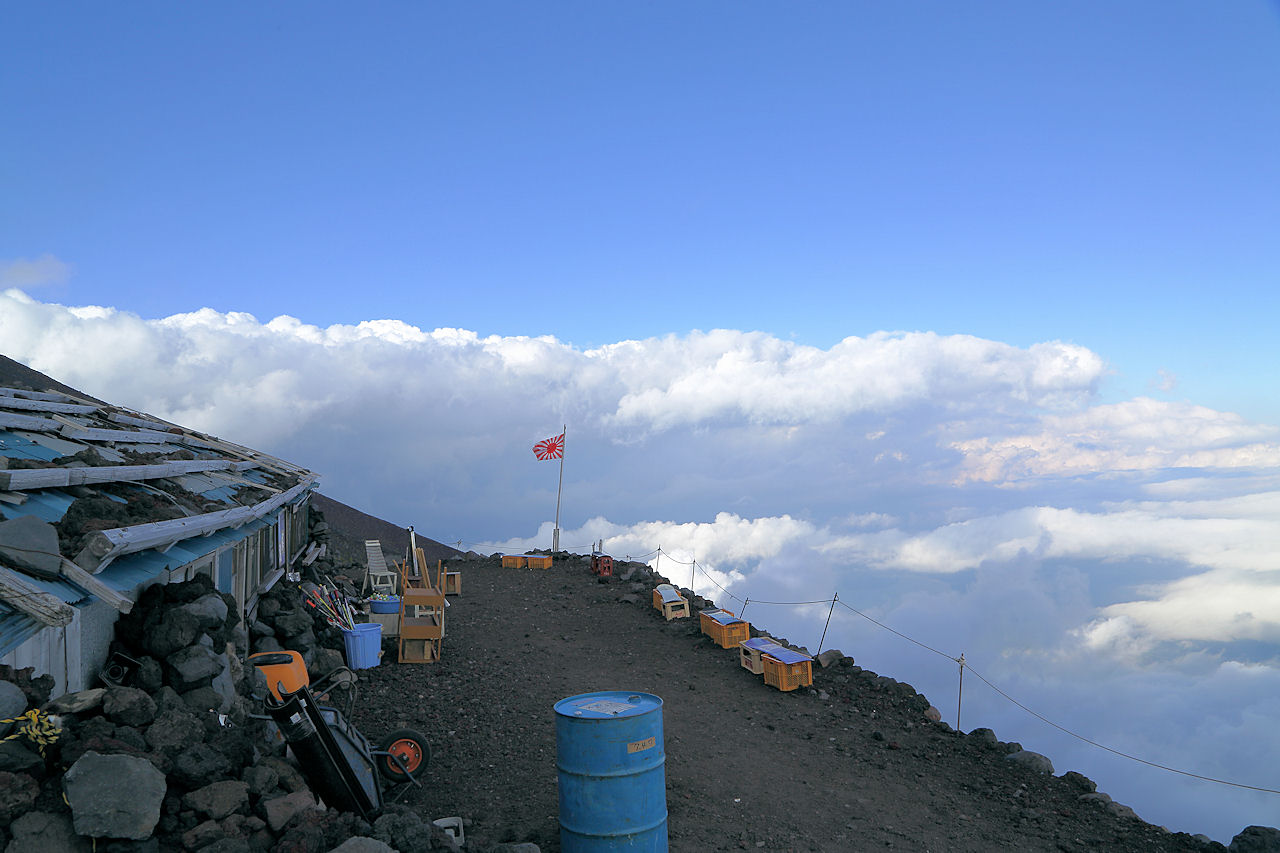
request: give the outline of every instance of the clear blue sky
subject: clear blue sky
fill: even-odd
[[[1084,2],[1078,3],[438,3],[8,4],[1,13],[0,263],[49,255],[70,268],[62,282],[26,288],[43,301],[107,304],[154,318],[206,306],[268,318],[284,312],[319,325],[392,317],[428,328],[453,325],[486,334],[552,334],[581,346],[700,328],[758,329],[820,346],[885,328],[974,334],[1020,345],[1059,338],[1092,347],[1115,365],[1114,397],[1145,393],[1161,369],[1180,381],[1164,395],[1277,421],[1274,373],[1280,358],[1280,15],[1274,2]]]

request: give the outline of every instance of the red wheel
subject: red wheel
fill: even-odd
[[[390,756],[379,756],[377,763],[379,772],[390,781],[401,782],[417,777],[426,767],[430,758],[430,750],[424,737],[419,732],[409,729],[402,729],[393,732],[383,739],[381,750],[390,753]],[[401,768],[391,756],[398,758],[406,769]]]

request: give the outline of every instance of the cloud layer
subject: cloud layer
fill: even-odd
[[[1050,341],[1023,348],[963,335],[883,332],[817,349],[756,332],[714,330],[580,349],[551,337],[482,337],[461,328],[420,329],[392,319],[318,328],[285,316],[269,320],[206,309],[152,321],[109,307],[56,305],[11,289],[0,294],[0,348],[7,355],[94,395],[278,454],[319,471],[329,495],[442,540],[490,551],[549,545],[559,465],[535,461],[530,446],[568,426],[561,542],[583,552],[600,538],[614,555],[642,557],[673,579],[734,607],[750,597],[748,618],[813,649],[822,634],[870,667],[910,681],[950,709],[958,655],[1045,714],[1114,746],[1202,772],[1256,782],[1280,739],[1265,725],[1280,672],[1280,430],[1188,402],[1097,401],[1108,372],[1103,356],[1072,344]],[[1247,823],[1273,823],[1257,799],[1160,781],[1062,738],[995,696],[976,689],[966,702],[965,729],[985,724],[1111,784],[1103,787],[1151,820],[1225,839]],[[871,624],[844,603],[946,653],[934,656]],[[780,606],[766,602],[829,600],[838,591],[842,605]]]

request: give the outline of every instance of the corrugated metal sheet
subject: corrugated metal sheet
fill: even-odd
[[[85,600],[89,597],[86,593],[67,581],[59,579],[55,580],[42,579],[25,573],[21,573],[22,580],[44,591],[56,596],[68,604],[76,604]]]
[[[200,472],[177,476],[169,478],[191,492],[197,493],[210,500],[215,500],[229,504],[235,504],[234,495],[239,486],[235,484],[228,483],[227,478],[215,472]]]
[[[55,457],[73,455],[86,449],[89,445],[82,443],[47,434],[30,433],[26,435],[33,441],[54,452]]]
[[[61,520],[74,499],[66,493],[56,489],[48,489],[24,493],[29,497],[23,504],[15,507],[7,507],[9,517],[16,517],[12,510],[16,509],[20,515],[34,515],[46,522],[55,523]]]
[[[246,524],[239,528],[217,531],[207,536],[198,536],[182,541],[162,554],[153,549],[120,557],[95,577],[117,591],[126,593],[139,585],[150,581],[168,569],[175,569],[193,562],[221,548],[232,545],[251,534],[274,523],[277,517],[277,513]]]
[[[0,455],[12,458],[48,461],[58,458],[60,454],[40,445],[24,436],[8,430],[0,430]]]
[[[129,443],[115,443],[116,449],[122,451],[126,450],[138,453],[153,453],[168,454],[175,453],[186,448],[166,441],[162,443],[151,443],[147,444]]]
[[[41,630],[44,626],[28,615],[12,608],[6,604],[0,601],[0,657],[17,648]]]

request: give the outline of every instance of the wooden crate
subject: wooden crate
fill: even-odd
[[[764,671],[762,656],[772,650],[786,648],[765,637],[758,637],[753,639],[743,641],[739,643],[740,653],[740,662],[741,666],[756,675],[762,675]]]
[[[438,662],[441,657],[441,639],[413,639],[401,637],[399,641],[398,663],[429,663]]]
[[[732,612],[724,610],[704,610],[699,613],[701,632],[709,637],[722,648],[729,649],[736,647],[740,642],[749,639],[750,627],[749,623],[734,616]]]
[[[382,637],[394,637],[399,635],[400,617],[399,612],[388,614],[371,613],[367,614],[368,622],[382,625],[381,631]]]
[[[803,686],[812,686],[812,660],[808,659],[792,662],[785,662],[766,653],[762,655],[763,675],[765,684],[772,686],[783,692],[791,691]]]
[[[444,595],[460,595],[462,588],[461,571],[455,571],[453,572],[446,572],[444,576]]]
[[[552,566],[552,556],[529,555],[526,559],[529,569],[550,569]]]
[[[525,555],[502,555],[502,568],[523,568],[526,564],[526,559]]]
[[[687,601],[669,584],[662,584],[654,589],[652,595],[652,606],[662,614],[667,621],[678,618],[688,618],[689,614]]]

